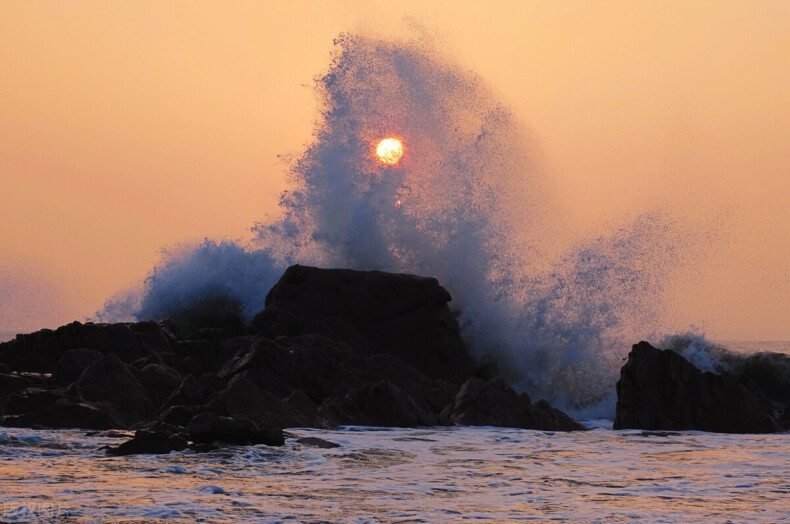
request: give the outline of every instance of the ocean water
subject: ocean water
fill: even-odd
[[[292,429],[284,447],[233,447],[204,454],[180,453],[158,456],[109,457],[99,448],[116,440],[87,436],[81,431],[0,430],[0,519],[4,522],[393,522],[522,521],[527,520],[689,522],[790,522],[790,434],[735,435],[688,432],[611,431],[607,421],[596,421],[600,427],[588,432],[561,433],[495,428],[436,428],[394,429],[351,427],[334,431]],[[341,446],[328,449],[300,445],[296,438],[313,436],[335,442]]]

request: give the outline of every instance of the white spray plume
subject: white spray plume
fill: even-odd
[[[281,196],[283,219],[254,226],[254,244],[246,249],[231,243],[206,242],[193,250],[172,254],[149,276],[136,318],[161,318],[199,301],[200,296],[222,294],[240,303],[246,319],[262,309],[265,294],[289,263],[434,275],[452,293],[465,336],[476,355],[494,357],[511,382],[538,398],[544,397],[568,409],[582,410],[594,417],[588,406],[599,403],[604,416],[612,414],[612,388],[621,359],[632,343],[660,329],[662,286],[689,244],[680,230],[659,212],[649,213],[614,233],[584,242],[548,266],[545,251],[560,222],[559,211],[534,163],[523,129],[475,76],[448,62],[425,43],[385,41],[347,34],[336,40],[336,51],[328,72],[316,80],[322,110],[312,143],[291,167],[291,187]],[[374,153],[378,139],[397,136],[405,146],[405,155],[395,167],[378,163]]]

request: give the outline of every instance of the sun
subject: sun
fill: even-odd
[[[380,140],[376,147],[376,154],[380,162],[381,162],[387,165],[396,165],[401,159],[404,153],[403,143],[399,139],[390,137]]]

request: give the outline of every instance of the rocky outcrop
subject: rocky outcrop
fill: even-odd
[[[210,444],[216,442],[247,445],[264,444],[272,446],[278,446],[284,444],[284,436],[281,428],[273,428],[262,424],[256,420],[244,417],[233,418],[229,417],[224,417],[209,413],[203,413],[196,416],[189,422],[188,429],[189,436],[196,444]]]
[[[29,371],[51,373],[55,365],[68,350],[83,348],[97,350],[103,355],[113,354],[123,362],[128,363],[143,357],[172,351],[171,345],[174,337],[165,323],[149,322],[110,324],[99,324],[74,322],[54,330],[45,329],[28,335],[18,335],[14,340],[0,344],[0,360],[13,370],[19,372]]]
[[[394,355],[408,363],[428,377],[447,380],[460,383],[473,373],[475,364],[461,341],[457,321],[447,306],[452,297],[435,279],[410,275],[340,269],[327,270],[296,265],[290,267],[266,297],[265,310],[253,320],[252,329],[257,333],[270,338],[308,334],[318,334],[347,344],[355,352],[365,355],[385,353]]]
[[[213,448],[217,442],[281,444],[283,427],[327,428],[340,425],[399,426],[403,427],[466,424],[557,430],[585,429],[544,402],[530,403],[526,395],[519,395],[502,382],[487,382],[475,377],[479,369],[462,342],[456,318],[447,306],[451,296],[435,279],[386,273],[319,269],[293,265],[266,297],[266,307],[245,330],[229,306],[182,314],[168,321],[113,324],[76,323],[19,337],[0,346],[0,422],[8,426],[138,430],[132,440],[110,451],[117,454],[162,453],[191,447],[199,451]],[[215,318],[209,312],[220,310],[222,314]]]
[[[452,423],[461,425],[509,427],[558,431],[571,431],[588,429],[560,411],[553,408],[544,400],[533,404],[525,393],[518,394],[501,379],[486,381],[472,377],[461,387],[454,400],[444,411],[443,416]]]
[[[618,397],[614,429],[683,430],[696,430],[732,433],[758,433],[777,432],[783,429],[773,405],[767,398],[749,390],[735,378],[701,371],[676,352],[658,349],[644,341],[634,345],[622,370],[617,386]]]

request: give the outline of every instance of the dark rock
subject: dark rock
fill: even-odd
[[[217,349],[215,344],[211,340],[202,339],[196,340],[177,341],[174,345],[174,352],[183,357],[188,357],[194,360],[199,367],[203,370],[214,370],[218,368]]]
[[[297,443],[303,445],[301,446],[314,447],[324,449],[328,449],[337,448],[341,446],[334,442],[315,437],[303,437],[296,439]]]
[[[781,405],[790,402],[790,356],[785,354],[766,352],[761,352],[745,357],[735,370],[735,378],[748,389]]]
[[[208,392],[217,392],[223,390],[227,385],[227,381],[224,379],[219,377],[217,373],[211,372],[209,373],[205,373],[199,376],[198,379],[199,384]]]
[[[35,381],[30,378],[24,377],[17,374],[7,373],[0,373],[0,414],[5,413],[6,411],[6,407],[10,395],[23,390],[35,384]]]
[[[110,355],[94,363],[88,367],[70,389],[70,393],[83,400],[107,403],[115,407],[129,424],[142,420],[149,419],[154,415],[154,408],[145,390],[129,371],[124,363],[116,355]]]
[[[128,431],[124,430],[93,430],[85,433],[86,436],[95,437],[107,438],[128,439],[133,438],[134,434]]]
[[[194,359],[190,357],[183,357],[175,353],[171,353],[166,355],[165,361],[167,365],[178,371],[183,376],[189,375],[198,376],[204,374],[206,370],[200,366],[200,364]]]
[[[123,362],[128,363],[143,357],[160,352],[172,351],[169,337],[166,327],[163,323],[151,322],[108,324],[99,324],[74,322],[54,330],[45,329],[28,335],[18,335],[14,340],[0,344],[0,361],[17,371],[50,372],[66,351],[81,348],[93,349],[104,355],[115,355]]]
[[[321,416],[318,410],[318,406],[310,399],[304,391],[300,389],[295,389],[291,395],[284,400],[284,403],[287,407],[295,412],[294,419],[303,427],[322,428],[327,429],[332,426],[325,418]]]
[[[8,397],[6,412],[9,415],[18,415],[33,411],[38,411],[50,406],[59,400],[65,397],[65,390],[61,389],[51,390],[38,387],[31,387],[13,394]]]
[[[45,408],[37,411],[30,411],[23,414],[4,417],[2,425],[10,427],[23,427],[61,429],[75,428],[103,430],[124,427],[124,423],[109,405],[76,401],[64,398]]]
[[[266,297],[266,309],[255,318],[251,326],[251,331],[270,338],[308,334],[318,334],[347,343],[354,351],[362,354],[389,353],[404,360],[429,377],[460,383],[474,372],[474,363],[461,340],[456,319],[447,306],[452,296],[433,278],[371,271],[367,272],[339,269],[321,269],[296,265],[289,268]]]
[[[532,404],[531,403],[530,415],[535,425],[535,429],[539,429],[547,431],[583,431],[589,429],[572,418],[563,412],[551,406],[544,398]]]
[[[93,349],[81,348],[65,351],[54,365],[52,371],[52,377],[55,382],[62,385],[67,385],[77,380],[84,370],[91,364],[101,359],[103,354]]]
[[[145,430],[138,430],[135,434],[134,438],[123,443],[116,447],[111,447],[107,449],[108,454],[120,456],[139,454],[166,454],[172,451],[182,451],[187,448],[188,442],[184,436],[167,431]]]
[[[674,351],[657,349],[646,342],[641,342],[633,346],[616,387],[618,396],[614,429],[681,430],[696,430],[733,433],[757,433],[776,432],[782,429],[769,403],[748,390],[734,378],[701,371]]]
[[[223,367],[224,364],[235,357],[238,353],[252,344],[252,342],[261,337],[256,335],[246,334],[229,338],[216,338],[217,334],[211,334],[210,339],[216,346],[216,354],[217,368],[211,371],[215,371]],[[206,336],[204,332],[200,334]]]
[[[262,338],[255,339],[250,346],[244,349],[221,369],[219,375],[227,379],[240,374],[260,387],[280,398],[287,397],[295,389],[303,389],[311,399],[318,401],[330,396],[342,396],[365,380],[366,357],[352,353],[348,345],[318,336],[303,336],[286,340],[291,344],[287,346],[273,340]]]
[[[785,430],[790,429],[790,401],[783,406],[781,410],[780,423]]]
[[[166,400],[166,405],[170,406],[177,405],[201,405],[205,403],[208,397],[208,391],[191,375],[187,375],[181,382],[177,390]]]
[[[461,425],[507,427],[552,431],[569,431],[588,429],[560,411],[553,408],[544,400],[532,405],[526,393],[518,394],[501,379],[486,381],[476,378],[471,378],[462,386],[451,405],[447,407],[443,416],[452,423]]]
[[[226,377],[242,376],[259,387],[281,398],[291,395],[294,390],[302,390],[313,404],[319,404],[330,398],[340,399],[367,384],[388,380],[411,397],[425,414],[437,415],[452,399],[458,387],[450,382],[430,379],[405,362],[390,354],[379,354],[368,357],[354,353],[347,344],[314,335],[303,335],[298,337],[281,337],[274,341],[263,338],[253,340],[250,346],[242,350],[221,369],[220,375]],[[314,422],[309,427],[316,427]]]
[[[148,397],[154,404],[158,406],[164,403],[179,387],[183,379],[182,375],[177,371],[165,365],[152,363],[147,365],[143,369],[139,370],[132,367],[128,368],[132,373],[138,382],[144,389]]]
[[[394,356],[387,354],[377,354],[369,358],[369,381],[389,381],[395,384],[405,393],[409,395],[424,412],[438,415],[454,399],[459,387],[453,383],[437,379],[433,381],[410,365]]]
[[[216,441],[234,444],[242,444],[247,445],[264,444],[272,446],[278,446],[284,444],[284,437],[281,428],[266,427],[255,420],[243,417],[235,418],[221,416],[211,413],[201,413],[193,418],[190,422],[188,428],[189,437],[196,443],[211,443]]]
[[[144,321],[128,325],[134,334],[139,346],[144,354],[158,354],[173,352],[173,344],[175,337],[166,322]],[[108,327],[116,326],[119,324],[109,324]],[[124,359],[124,362],[132,361]]]
[[[204,411],[204,407],[191,405],[190,406],[178,405],[167,407],[160,416],[161,421],[173,425],[186,427],[191,420],[196,415]]]
[[[214,397],[207,405],[208,410],[218,414],[238,418],[249,418],[268,427],[327,427],[326,421],[321,420],[317,421],[298,410],[288,406],[281,399],[257,386],[242,376],[236,376],[229,383],[226,389]]]
[[[19,371],[50,371],[52,367],[66,349],[60,341],[55,331],[47,329],[30,334],[20,334],[14,340],[0,344],[0,361],[11,369]]]
[[[233,335],[243,332],[244,328],[241,305],[238,301],[226,295],[220,293],[213,295],[207,295],[200,299],[194,301],[187,307],[181,307],[167,314],[175,332],[182,338],[191,338],[203,330],[213,329],[225,336]]]
[[[130,365],[138,369],[143,369],[150,364],[160,365],[171,368],[176,371],[182,376],[190,375],[199,376],[206,372],[197,362],[196,360],[190,357],[181,355],[177,353],[168,351],[133,361]]]
[[[271,428],[294,427],[325,428],[337,424],[413,426],[447,424],[460,384],[479,371],[460,339],[457,321],[447,305],[451,296],[434,279],[372,271],[328,270],[296,266],[289,268],[266,298],[267,309],[257,316],[249,330],[242,329],[237,302],[211,298],[170,321],[112,324],[72,323],[55,330],[43,330],[0,345],[0,365],[14,373],[0,373],[0,414],[11,415],[10,423],[59,427],[107,426],[161,431],[146,425],[157,419],[185,427],[198,416],[219,416]],[[560,418],[545,404],[531,404],[510,406],[529,413],[533,420]],[[495,412],[500,424],[510,419],[503,413]],[[514,420],[523,420],[522,416],[508,415]]]
[[[414,427],[436,425],[437,419],[431,414],[425,412],[419,408],[413,399],[389,381],[380,381],[374,384],[367,384],[339,399],[331,399],[320,406],[319,412],[333,424],[342,425],[357,425],[399,427]]]

